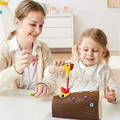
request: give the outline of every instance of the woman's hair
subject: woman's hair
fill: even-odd
[[[107,63],[109,61],[110,53],[107,47],[108,42],[107,41],[107,37],[105,33],[101,30],[97,28],[91,28],[89,29],[88,29],[81,34],[80,39],[80,40],[76,46],[75,44],[75,47],[73,49],[73,57],[78,60],[80,60],[80,58],[78,50],[80,48],[78,48],[81,43],[83,39],[83,38],[88,37],[92,38],[95,42],[99,43],[101,46],[107,50],[105,56],[104,54],[103,59],[104,63]]]
[[[32,0],[22,0],[24,1],[20,2],[15,10],[15,14],[14,18],[16,18],[20,20],[23,20],[26,16],[27,18],[28,13],[31,11],[41,11],[39,12],[43,13],[44,17],[46,15],[44,9],[43,8],[39,3]],[[15,29],[14,31],[12,31],[9,35],[7,39],[8,40],[12,39],[13,37],[16,33]]]

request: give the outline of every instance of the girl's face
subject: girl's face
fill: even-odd
[[[34,42],[40,34],[42,32],[42,28],[44,23],[44,15],[39,11],[30,11],[27,16],[28,17],[26,17],[22,20],[21,21],[17,19],[16,18],[15,24],[16,22],[17,34],[22,38],[23,42],[24,40],[30,42]]]
[[[104,54],[105,54],[105,49],[103,49],[103,47],[98,43],[91,38],[89,37],[84,37],[82,40],[82,41],[79,47],[79,51],[81,60],[83,63],[84,64],[87,66],[92,66],[92,65],[100,63]]]

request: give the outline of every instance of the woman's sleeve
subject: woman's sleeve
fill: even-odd
[[[45,68],[50,65],[52,64],[52,56],[51,52],[46,43],[41,43],[43,44],[42,51],[44,62],[44,68]]]
[[[0,88],[6,88],[11,86],[11,88],[13,84],[11,83],[16,82],[14,81],[22,76],[22,75],[17,73],[14,68],[14,64],[13,66],[9,66],[8,68],[8,65],[9,61],[7,61],[11,59],[9,58],[7,49],[4,49],[1,45],[0,47]]]

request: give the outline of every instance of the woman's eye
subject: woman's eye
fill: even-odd
[[[84,49],[84,51],[88,51],[88,49]]]
[[[29,24],[34,27],[37,25],[35,24]]]

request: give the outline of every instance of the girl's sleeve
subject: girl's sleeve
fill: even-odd
[[[49,71],[49,68],[52,66],[50,65],[45,69],[44,74],[44,78],[42,82],[47,85],[50,89],[51,93],[54,93],[57,88],[57,82],[58,74],[54,73],[55,74],[51,74]]]
[[[106,81],[105,86],[109,86],[111,88],[115,90],[116,94],[116,99],[115,103],[120,102],[120,88],[118,88],[118,86],[116,84],[114,76],[112,71],[110,67],[108,67],[106,71],[105,78],[106,76],[105,81]]]
[[[39,83],[42,83],[46,85],[50,88],[51,93],[53,93],[55,90],[57,86],[56,85],[56,81],[55,81],[57,78],[57,74],[53,74],[49,73],[49,68],[52,64],[53,60],[52,62],[52,55],[50,50],[47,45],[47,43],[46,45],[43,41],[42,43],[42,50],[43,58],[43,62],[44,66],[43,64],[44,68],[43,75],[43,80]]]

